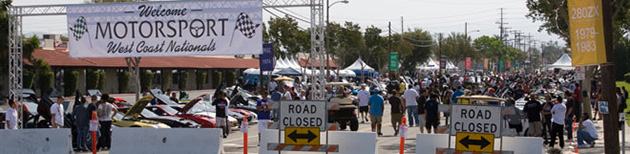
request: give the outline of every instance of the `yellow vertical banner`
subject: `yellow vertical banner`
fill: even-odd
[[[484,66],[483,64],[484,69],[488,69],[489,61],[489,59],[488,58],[484,58]]]
[[[568,0],[568,7],[570,26],[569,25],[571,46],[572,66],[595,65],[605,63],[607,62],[605,44],[604,38],[603,19],[601,0]]]

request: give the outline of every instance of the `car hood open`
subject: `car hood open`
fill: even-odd
[[[142,111],[150,102],[153,98],[153,96],[148,95],[143,97],[130,108],[125,115],[125,117],[131,117],[138,118],[139,115]]]

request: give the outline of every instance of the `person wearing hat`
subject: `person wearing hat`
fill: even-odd
[[[384,99],[383,97],[379,95],[380,91],[380,90],[376,88],[372,90],[372,94],[369,98],[368,104],[370,107],[370,117],[372,133],[376,131],[379,136],[383,135],[381,131],[383,111],[384,109]]]

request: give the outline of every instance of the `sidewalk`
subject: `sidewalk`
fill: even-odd
[[[604,121],[600,120],[598,121],[594,121],[594,123],[598,132],[599,139],[595,141],[596,143],[595,147],[593,148],[588,148],[578,149],[579,153],[582,154],[603,154],[604,152],[604,146],[605,142],[603,138],[604,134],[603,133],[603,122]],[[622,138],[624,135],[626,139],[625,146],[625,151],[630,152],[630,133],[627,133],[630,131],[630,127],[628,127],[628,125],[624,123],[624,126],[626,130],[626,134],[622,134],[622,131],[619,131],[619,136],[620,144],[622,140]],[[577,138],[578,137],[574,136],[575,141],[572,143],[565,143],[565,148],[563,149],[563,153],[566,154],[575,154],[575,149],[573,148],[577,146]],[[559,148],[557,145],[555,146]]]

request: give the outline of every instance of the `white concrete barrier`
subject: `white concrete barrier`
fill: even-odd
[[[338,131],[329,131],[328,135],[329,137],[329,144],[339,145],[339,154],[377,154],[378,152],[376,141],[377,134],[370,132],[360,132]],[[271,151],[267,150],[267,143],[278,143],[278,130],[266,129],[260,132],[262,137],[259,149],[259,154],[277,154],[279,151]],[[287,151],[282,151],[282,154],[306,154],[325,153],[323,152],[309,152]],[[320,132],[320,144],[326,144],[326,136],[325,132]],[[284,136],[281,136],[281,142],[284,143]],[[281,135],[285,135],[282,132]]]
[[[68,154],[73,152],[72,148],[71,129],[30,129],[10,130],[0,129],[0,153],[3,154]]]
[[[173,154],[177,153],[188,154],[218,154],[221,149],[222,129],[200,129],[180,128],[164,129],[142,128],[125,128],[115,127],[112,133],[111,154],[142,154]]]
[[[512,151],[516,154],[534,154],[543,153],[543,149],[542,144],[543,140],[539,137],[503,137],[503,151]],[[437,148],[448,148],[448,134],[417,134],[416,143],[416,154],[435,154]],[[501,146],[501,142],[499,138],[494,141],[495,151],[499,151]],[[454,149],[455,147],[455,137],[451,137],[451,148]]]

